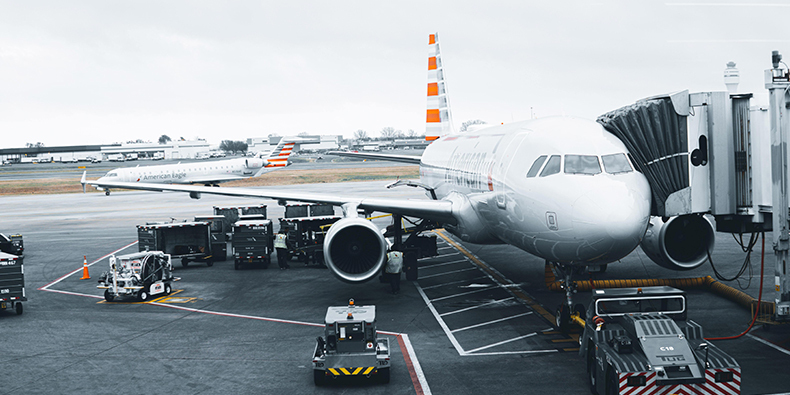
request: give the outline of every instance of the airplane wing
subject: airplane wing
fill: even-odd
[[[414,155],[381,154],[371,153],[352,152],[342,151],[329,151],[327,154],[365,159],[380,160],[385,160],[419,165],[421,162],[421,157]]]
[[[168,191],[185,192],[196,198],[205,193],[226,196],[267,198],[282,201],[292,201],[329,204],[343,207],[344,211],[358,208],[371,212],[376,211],[433,220],[444,223],[456,224],[452,202],[444,200],[381,198],[368,198],[357,196],[341,196],[290,190],[279,190],[275,188],[251,188],[229,187],[223,188],[188,185],[118,182],[102,182],[85,180],[84,174],[81,183],[100,187],[152,191]]]

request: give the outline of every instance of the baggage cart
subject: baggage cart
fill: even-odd
[[[263,219],[245,220],[236,222],[233,227],[232,249],[234,258],[234,269],[237,270],[245,263],[261,265],[263,268],[267,268],[271,262],[271,254],[274,250],[273,243],[273,228],[271,220]]]
[[[138,241],[139,251],[161,251],[175,259],[180,259],[182,267],[187,267],[190,261],[205,262],[209,267],[213,265],[215,259],[212,250],[211,236],[209,222],[183,222],[181,223],[171,223],[138,225]]]
[[[4,252],[0,252],[0,310],[10,308],[15,310],[18,315],[23,314],[23,306],[21,302],[27,301],[24,280],[24,274],[23,259],[15,255],[9,254]]]

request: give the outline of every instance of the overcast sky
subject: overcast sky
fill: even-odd
[[[428,33],[438,32],[455,124],[478,118],[490,123],[506,123],[536,116],[569,115],[591,118],[649,96],[685,89],[693,91],[724,90],[722,75],[728,61],[736,61],[741,74],[740,90],[764,97],[763,70],[769,68],[772,49],[790,57],[790,1],[777,2],[537,1],[314,1],[0,1],[0,148],[11,148],[42,141],[46,146],[123,142],[136,139],[156,141],[162,133],[174,138],[204,138],[210,142],[302,133],[351,135],[360,128],[375,138],[383,127],[424,132]]]

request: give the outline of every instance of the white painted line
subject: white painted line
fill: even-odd
[[[556,349],[546,349],[544,350],[539,350],[517,351],[509,351],[499,352],[481,353],[467,354],[464,356],[495,356],[502,355],[525,354],[535,354],[556,353],[560,351]]]
[[[749,333],[745,336],[747,336],[761,343],[774,349],[787,355],[790,355],[790,351],[789,351],[774,344],[763,339]]]
[[[493,285],[489,286],[486,286],[486,287],[474,290],[452,295],[436,298],[430,301],[435,302],[452,298],[481,292],[486,291],[488,291],[492,289],[495,289]]]
[[[457,310],[449,312],[443,313],[442,312],[441,316],[445,316],[459,313],[486,306],[489,305],[498,303],[513,299],[514,299],[514,297],[511,297],[507,298],[493,301],[486,303]]]
[[[416,282],[415,286],[429,309],[435,317],[440,326],[447,336],[451,343],[457,351],[459,355],[465,355],[466,353],[457,340],[438,313],[422,289]]]
[[[496,343],[481,347],[468,351],[468,354],[471,354],[477,351],[486,349],[498,346],[504,344],[516,341],[533,336],[537,334],[537,332],[534,332],[529,334],[521,336],[511,339]]]
[[[451,274],[457,273],[474,270],[478,270],[478,268],[476,267],[470,267],[470,268],[452,271],[425,276],[420,276],[421,279],[423,279],[441,276]]]
[[[529,312],[524,313],[511,316],[478,324],[465,327],[453,330],[451,332],[455,333],[484,326],[516,318],[532,314],[530,310]]]
[[[39,290],[70,294],[84,296],[89,296],[85,294],[72,293],[65,291],[61,291],[51,290],[48,288],[62,281],[70,276],[83,270],[82,264],[78,268],[72,271],[50,283],[38,289]],[[126,249],[138,243],[138,241],[129,244],[116,250],[97,259],[88,264],[87,266],[92,266],[97,263],[110,256]]]
[[[487,278],[489,277],[485,276],[479,276],[471,279],[468,279],[450,282],[443,283],[424,287],[422,289],[426,290],[451,285],[462,283],[467,283],[471,281],[476,280]]]
[[[436,267],[453,264],[461,263],[466,262],[470,262],[466,259],[461,259],[461,260],[439,263],[435,264],[422,266],[418,267],[418,269],[431,268]]]
[[[407,334],[404,333],[400,335],[405,345],[412,362],[412,365],[417,376],[424,395],[431,395],[432,393],[426,379],[411,343]]]

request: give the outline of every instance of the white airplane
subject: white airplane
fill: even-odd
[[[651,219],[651,191],[645,175],[635,170],[624,144],[595,121],[564,117],[553,117],[493,126],[484,126],[462,133],[452,133],[444,79],[436,34],[430,34],[427,130],[433,140],[421,156],[356,153],[347,155],[400,161],[420,165],[420,181],[396,182],[389,186],[406,185],[425,188],[428,199],[371,198],[269,189],[220,188],[103,181],[90,182],[99,186],[157,191],[183,191],[196,198],[202,193],[330,204],[342,207],[344,217],[330,228],[324,240],[324,262],[340,280],[352,283],[366,281],[379,274],[384,264],[387,244],[379,229],[359,215],[358,211],[390,213],[437,222],[463,241],[479,244],[511,244],[550,263],[566,282],[566,303],[557,308],[558,326],[567,325],[572,307],[572,275],[585,269],[618,261],[639,246],[650,225],[650,240],[658,245],[658,254],[649,254],[659,265],[678,270],[694,268],[705,262],[707,245],[689,233],[704,230],[713,236],[712,225],[701,216],[688,216],[684,220],[665,223]]]
[[[253,158],[242,158],[204,162],[183,163],[164,165],[130,167],[113,169],[95,182],[86,182],[86,172],[84,172],[82,180],[83,187],[87,184],[93,185],[100,190],[104,190],[106,195],[110,195],[110,187],[100,187],[99,183],[115,182],[186,184],[204,184],[208,186],[216,186],[220,183],[258,176],[264,173],[288,166],[288,159],[292,152],[295,143],[281,139],[280,143],[269,152],[260,154]]]

